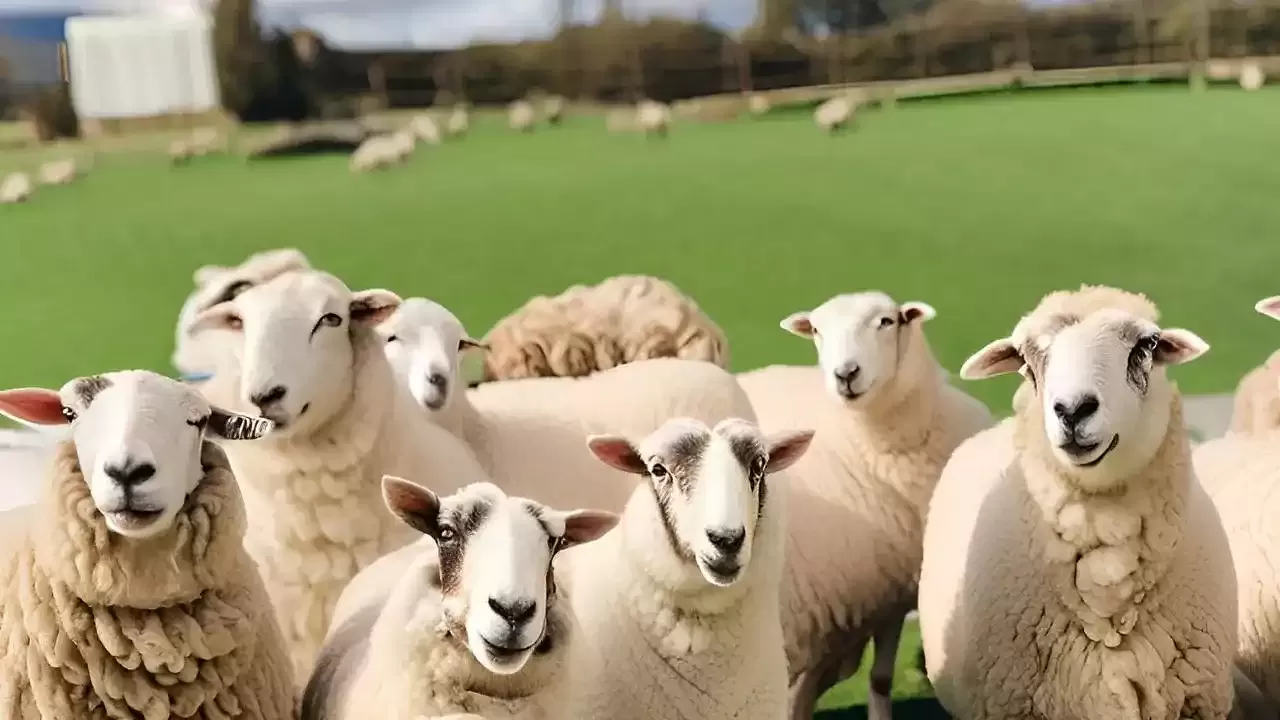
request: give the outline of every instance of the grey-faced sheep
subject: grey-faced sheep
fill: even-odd
[[[673,419],[636,445],[619,435],[593,436],[588,443],[594,454],[611,467],[642,478],[614,532],[568,556],[568,586],[582,633],[574,651],[575,703],[567,717],[648,720],[652,718],[697,718],[705,720],[778,720],[787,714],[787,676],[779,607],[786,529],[784,476],[778,475],[805,453],[813,434],[811,430],[764,436],[754,424],[732,418],[711,428],[691,419]]]
[[[442,490],[488,479],[471,452],[447,432],[429,422],[409,396],[398,387],[374,327],[398,308],[400,298],[385,290],[353,292],[334,276],[312,270],[286,272],[202,313],[191,326],[194,334],[207,328],[230,332],[231,352],[220,353],[213,377],[200,386],[207,396],[224,406],[256,412],[275,421],[277,432],[261,440],[227,447],[229,458],[242,481],[251,524],[246,546],[259,565],[278,614],[300,678],[306,679],[329,626],[332,608],[349,580],[378,557],[413,540],[410,530],[383,512],[380,483],[383,473],[420,477]]]
[[[1209,349],[1192,331],[1159,327],[1155,306],[1144,297],[1109,288],[1086,287],[1077,292],[1053,292],[1017,324],[1011,336],[992,342],[966,361],[960,374],[968,380],[1021,371],[1031,388],[1013,419],[966,442],[947,465],[930,505],[920,583],[920,619],[929,675],[939,700],[955,717],[991,719],[1226,718],[1232,706],[1232,656],[1236,643],[1235,577],[1223,525],[1193,471],[1179,393],[1165,369],[1195,360]],[[983,456],[966,449],[970,444],[986,446]]]
[[[33,192],[33,186],[29,175],[22,172],[15,172],[7,175],[0,183],[0,204],[14,204],[26,202],[31,196]]]
[[[618,524],[617,514],[590,510],[558,511],[531,500],[506,495],[493,484],[474,484],[442,499],[427,488],[389,476],[382,481],[387,505],[396,516],[427,538],[379,561],[400,560],[398,580],[388,593],[369,599],[345,620],[338,620],[304,694],[301,720],[435,717],[456,713],[477,713],[488,719],[561,720],[571,699],[570,652],[578,636],[568,597],[556,580],[555,560],[561,551],[595,540]]]
[[[870,674],[868,713],[873,720],[887,720],[891,714],[891,690],[899,634],[906,615],[915,605],[925,518],[931,493],[951,453],[962,441],[993,423],[986,406],[952,386],[931,352],[923,326],[936,312],[924,302],[899,303],[881,291],[838,295],[812,310],[792,314],[781,322],[783,329],[816,343],[818,367],[774,366],[738,376],[766,432],[799,426],[819,428],[820,433],[792,473],[788,578],[783,587],[783,622],[793,689],[792,718],[810,719],[821,694],[858,668],[867,643],[874,638],[875,658]]]
[[[40,504],[5,514],[0,530],[0,577],[6,578],[0,596],[0,716],[10,720],[138,718],[142,719],[251,717],[266,720],[291,720],[295,711],[295,685],[281,635],[255,567],[242,545],[247,523],[237,483],[222,451],[205,438],[239,441],[260,437],[272,424],[212,407],[192,387],[145,371],[127,371],[74,379],[58,390],[28,389],[0,391],[0,412],[30,424],[70,426],[70,437],[57,448]]]
[[[1263,364],[1252,370],[1243,377],[1234,395],[1232,416],[1229,427],[1230,433],[1264,433],[1280,428],[1280,349],[1271,355]],[[1256,311],[1280,321],[1280,295],[1259,301],[1255,306]]]

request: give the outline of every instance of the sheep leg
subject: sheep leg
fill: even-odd
[[[874,658],[869,677],[868,712],[868,720],[892,720],[892,701],[891,694],[897,653],[905,617],[905,613],[895,613],[876,627],[873,634],[874,650]]]
[[[793,683],[790,690],[791,720],[812,720],[818,700],[825,691],[839,682],[842,678],[856,671],[866,645],[867,639],[864,635],[845,648],[829,651],[816,664],[800,674]]]

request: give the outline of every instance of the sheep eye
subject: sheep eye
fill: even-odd
[[[660,463],[654,463],[649,470],[650,475],[655,479],[659,480],[663,480],[669,477],[669,472],[665,466]]]
[[[451,543],[457,539],[457,532],[451,527],[445,526],[440,529],[439,541],[443,543]]]
[[[226,316],[225,324],[228,329],[240,331],[243,327],[243,320],[239,316],[233,315]]]
[[[1141,341],[1140,346],[1146,353],[1153,354],[1156,350],[1159,343],[1159,336],[1153,335],[1145,338]]]
[[[752,474],[758,477],[763,477],[766,465],[765,457],[759,456],[753,460],[751,467]]]
[[[209,417],[205,416],[200,418],[192,420],[188,420],[187,424],[197,429],[202,431],[206,427]]]
[[[325,313],[320,319],[320,324],[331,327],[337,327],[341,325],[343,319],[339,315],[332,313]]]
[[[391,335],[385,340],[388,344],[399,341],[399,339],[397,335]]]
[[[64,418],[69,422],[74,422],[78,416],[76,412],[72,409],[68,407],[64,406],[61,409],[61,413]]]
[[[881,328],[886,328],[891,326],[895,324],[893,319],[889,317],[885,317],[880,319],[879,326]]]

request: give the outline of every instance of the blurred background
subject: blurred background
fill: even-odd
[[[1235,382],[1274,348],[1280,335],[1251,306],[1278,291],[1280,94],[1265,82],[1280,73],[1280,3],[1247,0],[362,0],[0,0],[0,182],[23,174],[33,182],[23,200],[0,208],[0,384],[56,386],[76,375],[132,366],[169,372],[174,323],[198,266],[237,264],[253,251],[294,246],[354,288],[382,287],[443,302],[478,336],[530,298],[620,273],[660,274],[692,296],[729,336],[733,369],[813,361],[813,346],[778,330],[778,320],[841,292],[876,289],[938,308],[927,330],[937,355],[954,372],[965,357],[1009,329],[1044,293],[1089,281],[1149,293],[1170,325],[1193,328],[1214,346],[1209,359],[1175,372],[1208,434],[1224,424]],[[417,142],[410,156],[379,172],[352,172],[351,154],[368,137],[401,129],[425,115],[440,130],[442,142]],[[901,717],[941,717],[915,662],[919,637],[908,628],[895,687]],[[509,122],[512,102],[563,103],[563,114],[518,132]],[[832,717],[861,717],[865,676],[824,698]],[[670,104],[666,135],[641,132],[635,106],[644,100]],[[1005,415],[1014,383],[999,379],[966,387]],[[849,102],[849,122],[827,133],[814,111],[833,98]],[[464,110],[471,121],[466,134],[447,132],[450,117]]]

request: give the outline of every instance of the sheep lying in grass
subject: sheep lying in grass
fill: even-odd
[[[441,142],[441,135],[439,127],[431,115],[427,113],[423,113],[414,117],[409,126],[411,130],[420,141],[425,142],[431,145],[439,145]]]
[[[730,418],[712,428],[692,419],[673,419],[635,446],[622,435],[592,436],[588,447],[606,465],[646,479],[635,491],[616,530],[569,556],[568,584],[575,613],[583,630],[574,650],[575,705],[566,717],[626,719],[695,718],[710,720],[777,720],[785,716],[787,704],[786,662],[779,616],[779,593],[786,538],[785,490],[778,475],[806,452],[813,431],[798,431],[765,437],[749,422]]]
[[[385,477],[382,484],[387,506],[408,526],[430,538],[400,550],[402,568],[391,591],[366,604],[333,629],[304,695],[300,720],[435,717],[451,713],[480,713],[486,719],[561,720],[571,699],[570,652],[577,635],[568,597],[557,583],[553,563],[559,552],[598,539],[618,523],[617,514],[586,510],[560,512],[528,499],[510,497],[492,484],[473,484],[442,500],[430,490],[399,478]]]
[[[827,689],[858,669],[866,644],[874,638],[875,658],[870,674],[868,714],[872,720],[887,720],[891,715],[891,688],[900,631],[907,613],[914,607],[929,498],[950,455],[965,439],[993,424],[985,405],[952,386],[931,351],[922,325],[936,315],[929,305],[919,302],[898,303],[880,291],[837,295],[811,311],[795,313],[781,321],[783,329],[816,343],[818,367],[773,366],[738,376],[766,432],[799,426],[819,428],[815,442],[793,470],[788,578],[783,588],[783,623],[793,690],[792,718],[812,719],[818,699]]]
[[[536,297],[497,323],[483,339],[488,348],[485,361],[484,380],[542,377],[575,377],[644,359],[676,357],[706,361],[727,368],[729,361],[727,340],[722,330],[698,307],[697,303],[669,282],[652,276],[621,275],[609,278],[594,286],[573,286],[554,298]]]
[[[508,120],[510,128],[519,132],[530,132],[534,130],[537,120],[537,112],[532,103],[526,100],[517,100],[511,104],[508,113]]]
[[[1193,472],[1178,390],[1165,374],[1168,367],[1196,360],[1209,347],[1191,331],[1158,327],[1156,309],[1146,298],[1110,288],[1088,288],[1049,294],[1006,338],[992,342],[965,362],[960,375],[974,379],[1021,371],[1029,382],[1031,398],[1020,404],[1014,420],[968,441],[990,448],[983,458],[961,447],[944,472],[930,506],[920,584],[920,619],[930,679],[940,701],[953,716],[967,718],[1226,718],[1232,706],[1232,657],[1236,644],[1236,586],[1227,539],[1214,507]],[[1004,433],[1006,445],[987,434]]]
[[[24,422],[43,425],[70,424],[70,437],[58,447],[40,505],[8,512],[0,526],[0,578],[0,648],[0,716],[10,720],[93,718],[245,718],[287,720],[295,715],[295,686],[281,636],[256,569],[242,545],[247,519],[237,484],[222,450],[205,439],[249,440],[269,431],[271,423],[213,408],[194,390],[175,381],[141,370],[73,379],[59,391],[31,389],[0,391],[0,412]]]
[[[216,353],[221,351],[229,344],[226,331],[207,330],[194,337],[190,332],[191,326],[200,313],[217,304],[233,299],[249,287],[263,283],[288,271],[310,269],[310,263],[299,250],[292,248],[281,248],[253,254],[238,266],[226,267],[211,265],[202,266],[193,273],[195,289],[184,302],[177,325],[174,352],[170,361],[186,379],[196,381],[205,379],[217,365]]]
[[[447,119],[446,126],[446,131],[450,136],[460,138],[468,133],[469,129],[469,113],[466,107],[460,104],[454,107]]]
[[[33,186],[29,175],[22,172],[13,172],[4,177],[3,181],[0,181],[0,204],[14,204],[26,202],[31,196],[33,192]]]
[[[78,168],[75,158],[65,158],[60,160],[50,161],[41,165],[38,171],[38,179],[41,185],[69,185],[78,177]]]
[[[214,375],[201,388],[211,400],[228,407],[253,408],[276,423],[277,431],[261,441],[228,447],[229,456],[243,484],[252,529],[245,545],[260,567],[278,614],[300,678],[306,678],[327,630],[334,602],[352,577],[378,557],[411,541],[409,529],[383,513],[379,482],[384,473],[422,478],[434,487],[448,490],[488,478],[471,453],[447,432],[430,423],[409,396],[398,387],[374,327],[393,313],[401,299],[384,289],[354,293],[332,275],[310,270],[284,273],[200,314],[191,332],[209,328],[229,332],[230,352],[221,353]]]
[[[637,105],[635,125],[647,136],[664,138],[668,135],[672,119],[670,107],[663,103],[648,100],[644,100]]]
[[[542,109],[543,116],[547,123],[552,126],[559,125],[562,121],[564,116],[566,103],[564,97],[557,95],[550,95],[543,100]]]
[[[1263,364],[1247,373],[1242,379],[1235,393],[1233,411],[1229,428],[1230,433],[1263,433],[1280,428],[1280,351],[1275,351]],[[1255,306],[1255,310],[1274,319],[1280,320],[1280,295],[1259,301]]]
[[[833,134],[850,123],[860,103],[861,97],[857,92],[848,92],[832,98],[824,102],[815,110],[814,117],[815,122],[821,130]]]

